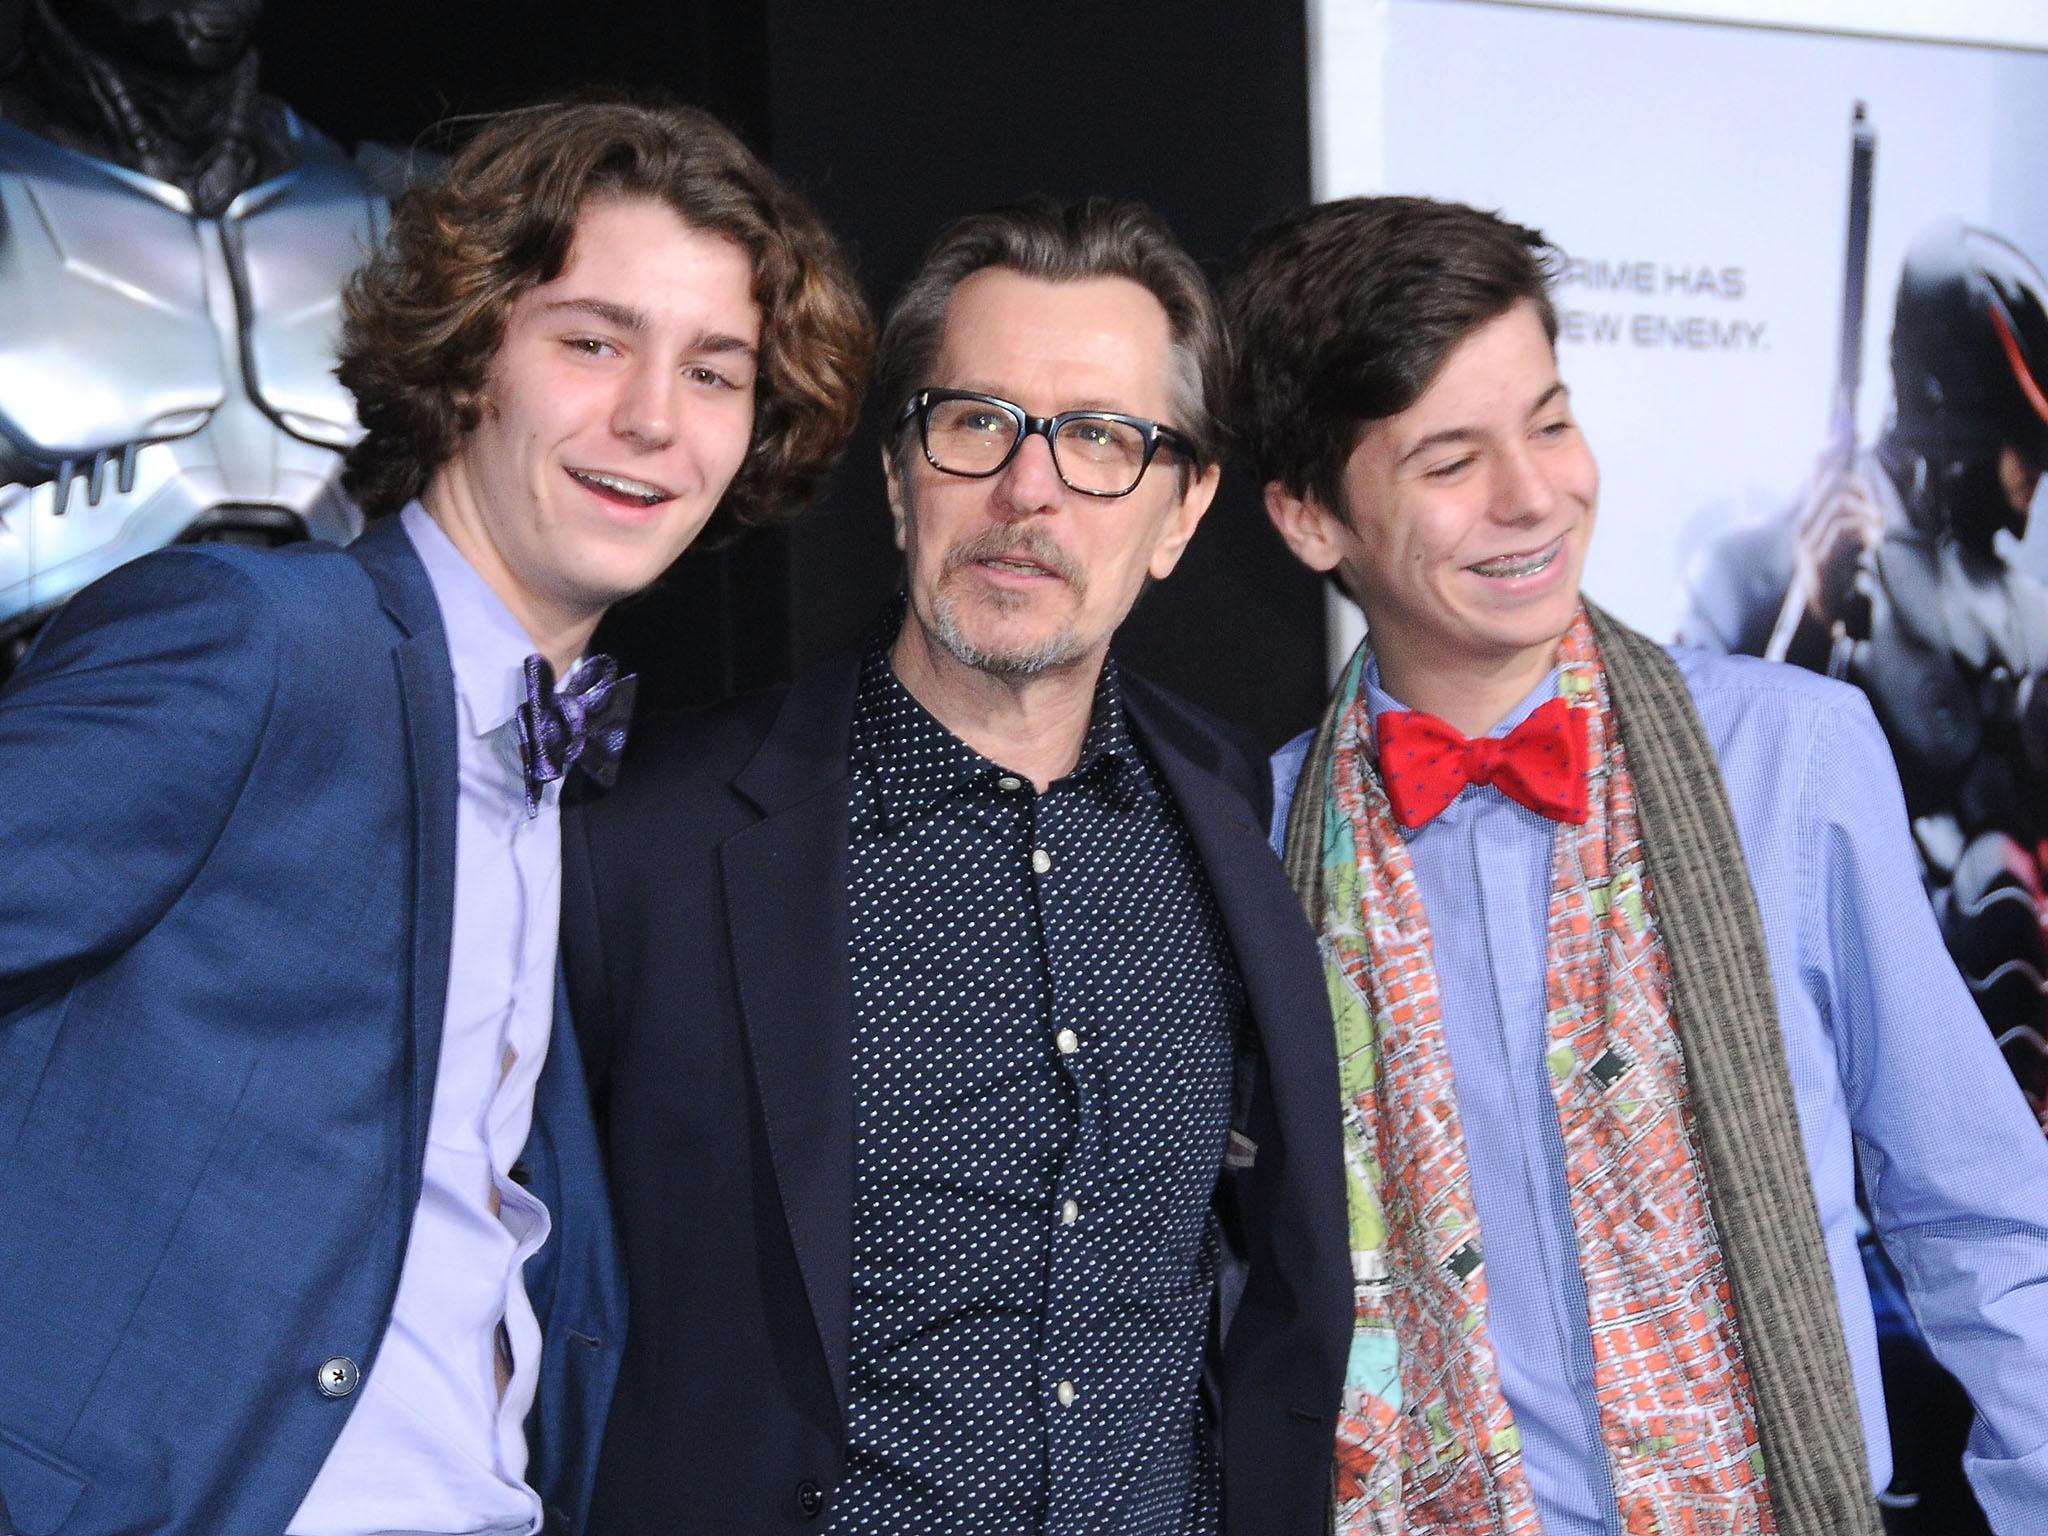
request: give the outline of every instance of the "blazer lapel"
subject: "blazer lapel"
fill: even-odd
[[[731,949],[745,1037],[756,1076],[779,1195],[838,1401],[845,1408],[852,1286],[851,1242],[854,1145],[851,1099],[851,987],[849,954],[850,730],[858,661],[846,657],[799,682],[735,787],[763,812],[762,820],[728,838],[720,850]]]
[[[392,651],[409,758],[414,837],[414,875],[410,988],[411,1052],[408,1201],[416,1202],[445,1008],[454,901],[457,781],[455,704],[452,668],[433,589],[397,516],[375,521],[349,549],[370,576],[382,604],[403,635]]]
[[[1126,675],[1125,699],[1132,723],[1151,754],[1188,827],[1228,933],[1260,1043],[1259,1058],[1282,1102],[1315,1103],[1323,1085],[1300,1077],[1306,1065],[1321,1058],[1301,1051],[1296,1036],[1304,1006],[1312,1014],[1320,994],[1303,1001],[1302,976],[1321,977],[1313,965],[1313,947],[1295,896],[1257,820],[1254,806],[1205,764],[1214,759],[1214,746]],[[1241,1083],[1235,1117],[1241,1131],[1248,1110],[1249,1084]],[[1326,1102],[1336,1102],[1333,1062]],[[1318,1021],[1318,1045],[1328,1034],[1327,1019]]]

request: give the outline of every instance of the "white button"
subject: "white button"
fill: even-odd
[[[1063,1201],[1060,1212],[1062,1225],[1071,1226],[1075,1224],[1080,1213],[1078,1203],[1071,1198]]]
[[[1061,1407],[1069,1406],[1073,1403],[1077,1395],[1077,1390],[1074,1384],[1070,1381],[1063,1380],[1058,1383],[1055,1389],[1055,1396]]]
[[[1078,1037],[1072,1029],[1063,1028],[1057,1032],[1055,1039],[1058,1051],[1062,1055],[1070,1055],[1077,1051],[1079,1044]]]
[[[1022,780],[1014,775],[1004,774],[996,780],[998,788],[1006,792],[1014,792],[1022,788]]]
[[[1034,848],[1031,854],[1031,866],[1035,872],[1042,875],[1050,871],[1053,863],[1052,857],[1048,851],[1043,848]]]

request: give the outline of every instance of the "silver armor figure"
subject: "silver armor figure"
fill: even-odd
[[[70,149],[0,120],[0,642],[24,633],[73,592],[122,562],[169,543],[206,537],[278,542],[308,536],[345,543],[362,520],[339,486],[343,452],[360,436],[351,399],[332,375],[341,284],[384,233],[388,205],[341,149],[280,108],[293,150],[291,167],[242,190],[217,218],[200,216],[180,187]]]

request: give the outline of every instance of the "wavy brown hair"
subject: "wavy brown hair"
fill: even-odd
[[[789,517],[833,462],[855,425],[873,338],[872,320],[836,240],[816,215],[713,116],[690,106],[584,99],[536,106],[489,118],[433,184],[412,188],[397,202],[388,240],[347,285],[337,375],[354,396],[366,436],[349,454],[343,483],[370,517],[390,514],[417,496],[479,421],[486,378],[518,296],[559,276],[568,258],[580,210],[593,198],[650,198],[696,229],[726,236],[749,254],[763,324],[750,452],[705,531],[712,536]]]

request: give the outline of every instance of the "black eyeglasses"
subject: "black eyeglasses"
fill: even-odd
[[[1051,417],[1032,417],[1016,404],[998,397],[961,390],[927,389],[913,395],[896,418],[897,432],[916,418],[924,457],[942,473],[971,478],[989,478],[1007,467],[1028,435],[1044,435],[1050,447],[1056,471],[1065,485],[1082,494],[1106,498],[1122,497],[1135,489],[1162,444],[1186,457],[1189,441],[1176,430],[1142,418],[1097,410],[1068,411]]]

